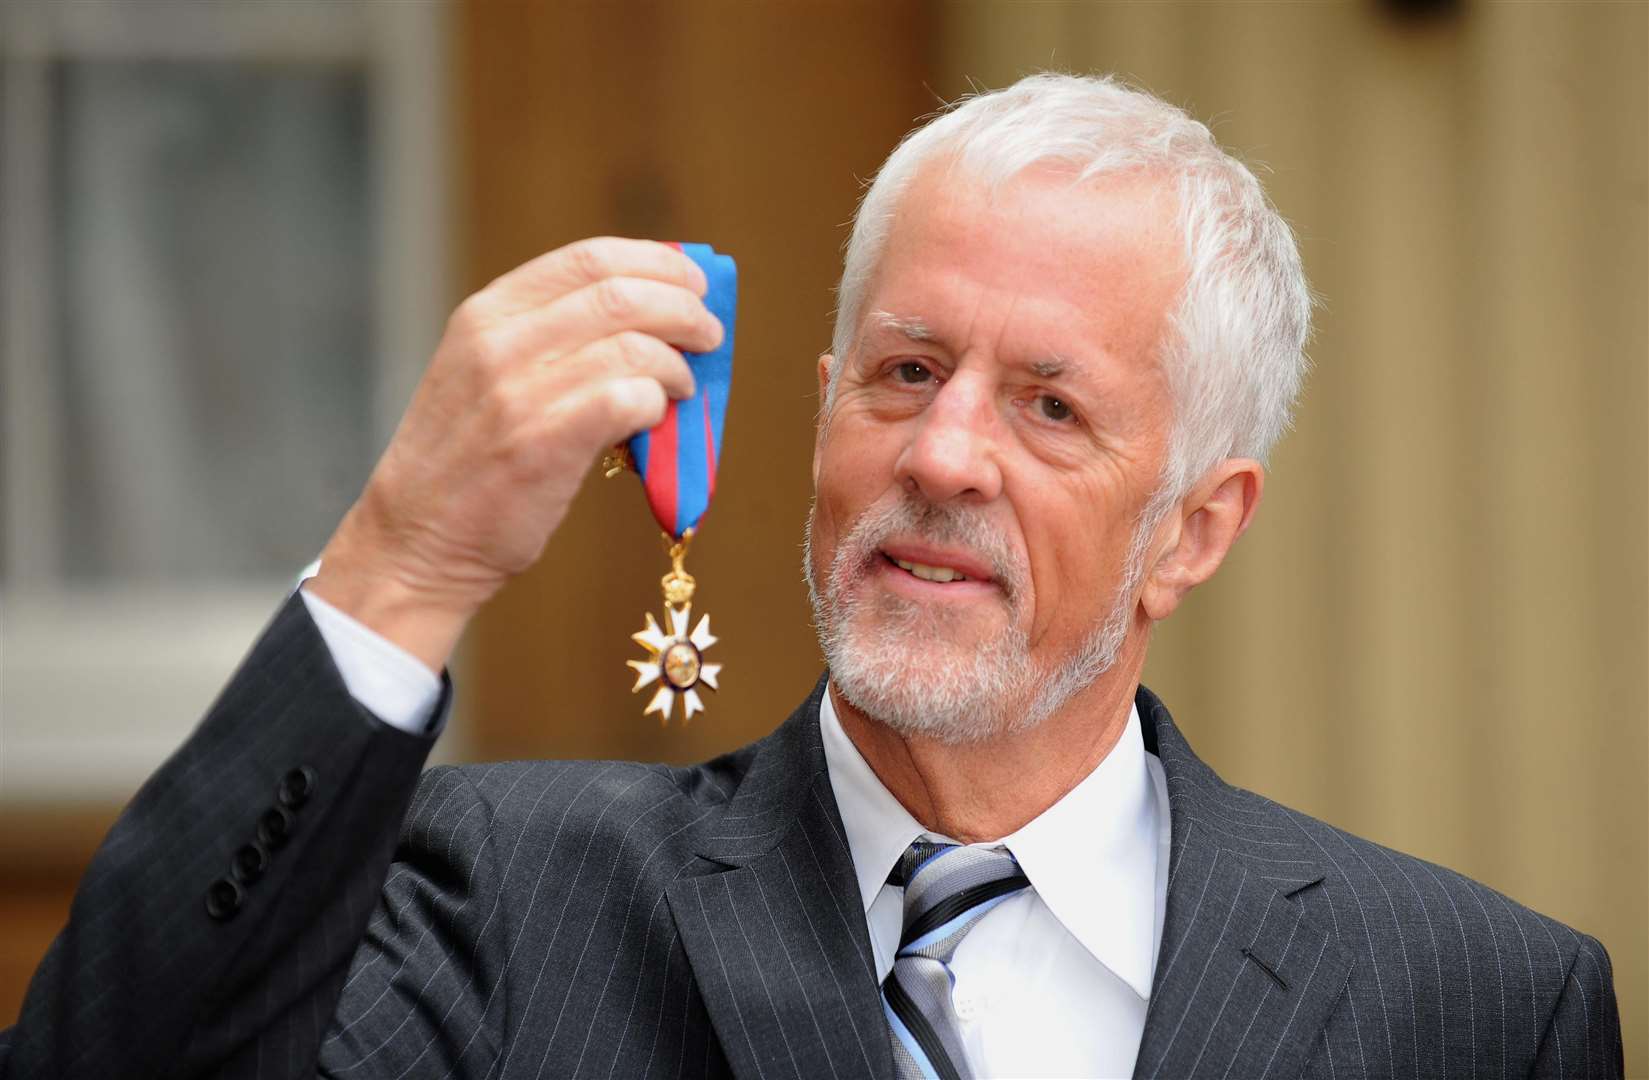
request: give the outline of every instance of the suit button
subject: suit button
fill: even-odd
[[[233,857],[231,865],[234,878],[240,882],[250,884],[259,879],[267,868],[269,861],[268,851],[259,843],[248,843],[237,850]]]
[[[293,827],[294,820],[290,811],[278,806],[272,806],[260,816],[256,829],[258,841],[271,851],[280,848],[287,842]]]
[[[238,884],[226,878],[221,878],[208,887],[206,898],[206,910],[210,917],[219,921],[226,921],[235,915],[241,908],[244,898],[244,892]]]
[[[317,777],[315,772],[311,767],[304,765],[292,769],[283,776],[277,788],[277,798],[280,804],[291,809],[297,809],[307,802],[314,791]]]

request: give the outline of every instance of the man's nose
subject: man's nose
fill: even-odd
[[[940,388],[929,405],[917,419],[912,437],[896,462],[896,480],[933,503],[958,498],[988,502],[1001,493],[1001,478],[998,459],[1001,424],[987,380],[970,374],[954,376]]]

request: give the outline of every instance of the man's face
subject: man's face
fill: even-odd
[[[1098,675],[1116,651],[1099,641],[1108,618],[1125,632],[1134,610],[1133,596],[1120,595],[1134,523],[1156,486],[1168,441],[1172,404],[1157,358],[1169,311],[1184,280],[1173,194],[1151,176],[1116,177],[1077,186],[1056,171],[1031,171],[991,194],[956,171],[930,165],[907,191],[864,305],[855,347],[839,359],[834,403],[821,428],[815,456],[816,501],[809,524],[808,573],[833,681],[852,704],[899,730],[958,741],[1032,724]]]

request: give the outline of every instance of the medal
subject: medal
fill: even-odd
[[[718,640],[711,634],[709,615],[703,615],[689,634],[692,613],[691,600],[695,583],[682,565],[693,530],[689,528],[682,538],[670,544],[669,553],[674,567],[661,580],[665,602],[665,624],[662,628],[648,611],[645,628],[631,637],[649,653],[649,660],[626,662],[638,674],[632,692],[637,692],[656,682],[661,683],[642,714],[659,713],[662,724],[668,724],[677,695],[683,700],[683,723],[705,707],[697,689],[701,684],[715,690],[721,665],[704,661],[703,652]]]
[[[696,383],[693,397],[670,403],[662,423],[614,448],[604,462],[608,478],[632,469],[640,475],[651,511],[661,527],[672,569],[661,578],[665,616],[662,626],[648,611],[644,628],[631,637],[647,651],[647,660],[626,662],[638,674],[632,692],[659,684],[642,715],[658,712],[662,724],[669,724],[677,697],[683,702],[683,723],[705,708],[699,688],[717,689],[720,664],[705,662],[703,652],[716,642],[706,613],[692,626],[692,599],[696,582],[683,566],[688,547],[713,495],[731,377],[736,303],[736,266],[733,259],[704,244],[674,244],[702,268],[710,285],[704,302],[725,328],[721,346],[709,353],[684,353]]]

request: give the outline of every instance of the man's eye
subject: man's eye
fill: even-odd
[[[1050,420],[1063,422],[1072,418],[1071,408],[1061,400],[1049,395],[1044,395],[1039,398],[1039,407],[1045,417]]]
[[[917,384],[930,380],[932,375],[925,366],[916,362],[905,362],[898,365],[894,370],[895,377],[901,382],[909,384]]]

